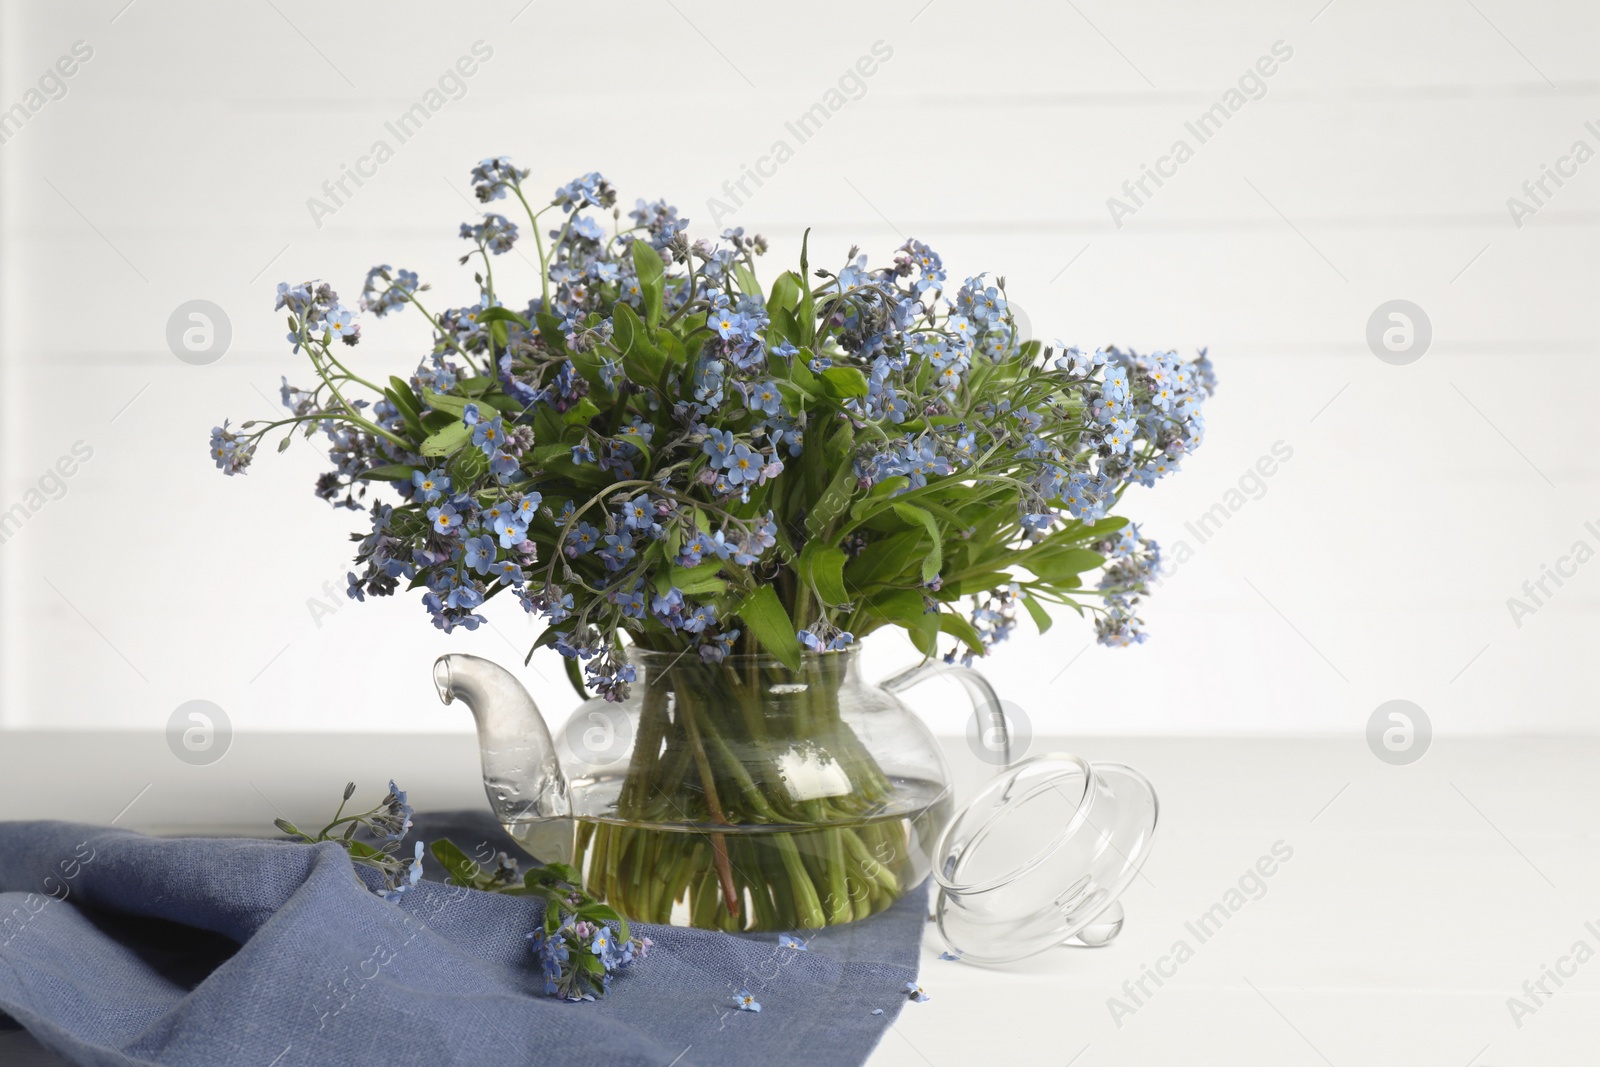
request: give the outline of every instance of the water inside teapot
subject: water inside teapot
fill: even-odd
[[[705,823],[643,822],[616,816],[616,799],[625,778],[620,774],[571,782],[575,815],[566,819],[516,818],[502,822],[509,834],[535,858],[577,866],[587,889],[636,921],[748,931],[798,930],[863,918],[886,908],[929,874],[935,838],[950,816],[949,790],[943,783],[919,780],[894,780],[892,795],[880,810],[820,825],[746,825],[719,827]],[[719,851],[740,906],[736,914],[726,908]]]

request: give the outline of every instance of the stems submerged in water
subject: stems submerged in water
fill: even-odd
[[[845,656],[809,657],[798,672],[756,659],[712,665],[686,655],[647,664],[639,683],[643,689],[637,737],[617,799],[614,820],[588,822],[577,835],[577,863],[586,870],[587,888],[636,920],[659,922],[688,919],[695,926],[731,930],[813,929],[866,917],[891,905],[902,893],[912,869],[906,821],[892,810],[893,786],[839,712],[849,673]]]
[[[699,772],[708,811],[713,821],[727,825],[729,824],[718,797],[714,779],[690,699],[681,699],[678,704],[680,715],[689,738],[693,757]],[[739,910],[724,834],[712,833],[711,837],[725,908],[730,916],[737,918]]]

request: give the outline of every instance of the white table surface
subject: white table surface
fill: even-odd
[[[1002,971],[943,961],[932,928],[924,947],[923,983],[933,1000],[908,1006],[870,1061],[876,1067],[989,1063],[1074,1065],[1427,1065],[1450,1067],[1600,1063],[1600,956],[1580,964],[1570,956],[1579,941],[1600,955],[1600,864],[1593,814],[1600,806],[1600,740],[1575,738],[1438,740],[1420,762],[1399,768],[1377,761],[1360,737],[1310,739],[1036,739],[1032,751],[1069,748],[1090,759],[1115,759],[1141,768],[1161,792],[1162,822],[1149,865],[1125,896],[1129,921],[1118,943],[1101,950],[1059,948]],[[326,809],[348,777],[370,793],[396,776],[425,809],[483,805],[474,744],[469,736],[239,736],[222,762],[194,768],[174,760],[160,735],[128,734],[0,734],[0,818],[67,818],[153,831],[268,832],[276,814],[308,819]],[[1294,853],[1204,944],[1187,929],[1280,841]],[[1194,953],[1137,1004],[1122,990],[1181,941]],[[1507,1002],[1550,967],[1570,972],[1533,1011],[1514,1020]],[[960,794],[968,797],[988,773],[954,738],[948,747]],[[55,1064],[22,1035],[0,1036],[0,1064]],[[1137,1010],[1114,1021],[1107,1001],[1114,996]],[[115,767],[86,778],[81,767]]]

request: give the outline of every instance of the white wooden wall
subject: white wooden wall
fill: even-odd
[[[277,281],[325,277],[352,302],[370,264],[412,266],[454,303],[470,294],[454,230],[473,214],[466,172],[481,156],[505,153],[532,169],[536,191],[598,168],[631,200],[667,196],[708,232],[708,200],[784,138],[795,152],[728,220],[772,237],[769,274],[793,261],[804,226],[824,261],[858,242],[882,262],[906,234],[933,242],[955,276],[998,271],[1040,334],[1088,345],[1210,346],[1221,376],[1205,448],[1167,485],[1129,495],[1128,510],[1169,547],[1194,550],[1147,606],[1148,644],[1106,651],[1069,615],[1045,639],[1018,637],[988,668],[1006,695],[1051,733],[1360,731],[1378,703],[1401,696],[1421,704],[1439,732],[1593,730],[1598,562],[1588,561],[1518,626],[1506,602],[1580,541],[1600,550],[1595,433],[1598,161],[1588,161],[1518,227],[1506,201],[1581,140],[1600,150],[1600,9],[1571,0],[1305,0],[1295,3],[1064,2],[759,5],[677,0],[566,6],[547,0],[445,5],[111,0],[72,4],[0,4],[0,109],[18,103],[77,41],[94,53],[0,148],[0,510],[18,502],[80,440],[93,454],[0,548],[4,726],[160,728],[181,701],[214,700],[240,729],[431,728],[458,718],[436,704],[426,667],[441,649],[516,660],[533,631],[512,612],[493,613],[494,629],[444,639],[412,600],[352,605],[341,596],[354,517],[310,497],[320,455],[302,445],[231,481],[212,471],[204,449],[212,425],[271,413],[280,373],[304,379],[271,306]],[[1119,228],[1106,202],[1159,157],[1279,41],[1293,56]],[[164,341],[169,314],[190,299],[213,300],[232,321],[232,347],[212,366],[180,363]],[[1401,297],[1426,309],[1434,340],[1417,363],[1382,363],[1364,339],[1373,309]],[[493,53],[403,146],[384,129],[481,40]],[[877,44],[893,53],[806,144],[785,130]],[[397,151],[336,213],[315,223],[305,202],[382,137]],[[1186,531],[1280,441],[1293,453],[1205,544]],[[410,369],[423,331],[394,321],[368,325],[358,358],[380,374]],[[551,715],[572,705],[557,664],[541,658],[527,676]],[[910,651],[889,638],[870,648],[871,669],[885,673]],[[928,694],[938,728],[961,730],[959,706]],[[338,611],[313,616],[328,582]]]

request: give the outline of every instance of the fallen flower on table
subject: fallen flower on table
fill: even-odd
[[[908,997],[913,1002],[925,1002],[932,999],[917,982],[906,982],[904,990]]]
[[[404,865],[400,883],[392,888],[387,888],[382,894],[385,900],[394,901],[406,890],[415,887],[422,879],[423,867],[424,843],[419,839],[415,844],[413,858]]]
[[[445,870],[452,885],[505,895],[540,897],[544,903],[543,927],[526,935],[541,969],[543,994],[575,1001],[592,1000],[608,991],[615,972],[648,955],[653,940],[632,937],[625,917],[582,890],[580,872],[565,864],[536,865],[518,879],[518,864],[503,851],[495,853],[493,869],[486,869],[449,840],[441,838],[427,849]],[[305,843],[336,842],[348,852],[352,862],[378,870],[384,883],[373,892],[391,902],[422,881],[424,844],[417,840],[412,858],[404,861],[398,855],[402,842],[412,826],[413,811],[406,794],[391,780],[388,793],[377,807],[357,815],[345,816],[342,811],[356,790],[354,782],[347,784],[340,805],[329,824],[312,836],[282,818],[275,820],[277,828]],[[354,837],[363,826],[379,841],[375,846]]]
[[[373,892],[389,901],[394,901],[421,880],[423,843],[416,842],[414,857],[408,861],[399,857],[401,844],[411,828],[414,811],[408,802],[406,793],[391,779],[388,792],[376,807],[358,814],[344,816],[344,808],[356,791],[355,782],[347,783],[339,806],[330,822],[314,835],[307,833],[282,817],[273,821],[277,828],[304,843],[336,842],[347,851],[353,862],[377,870],[385,882]],[[377,841],[376,845],[355,839],[355,834],[364,827]]]
[[[952,953],[948,951],[942,951],[938,958],[947,961],[959,961],[962,957],[961,952]]]
[[[527,935],[541,968],[544,994],[570,1000],[590,1000],[609,991],[614,973],[647,956],[653,942],[648,938],[633,938],[627,920],[609,905],[601,903],[581,889],[581,875],[570,866],[558,863],[529,869],[521,886],[499,887],[477,883],[492,882],[494,875],[484,875],[478,866],[447,841],[434,843],[434,855],[451,873],[454,884],[512,895],[539,896],[545,901],[544,927]]]
[[[538,929],[526,935],[541,969],[543,994],[573,1001],[591,1001],[609,991],[612,978],[616,971],[647,955],[651,943],[649,938],[631,939],[626,935],[626,923],[621,923],[622,934],[602,925],[570,918],[553,929]],[[557,905],[547,903],[547,908],[560,914]]]

